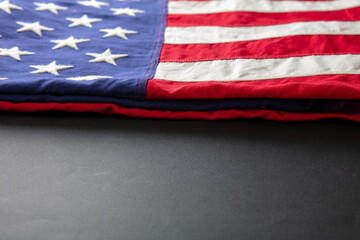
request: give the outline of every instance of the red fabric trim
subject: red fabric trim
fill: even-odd
[[[266,58],[281,58],[296,57],[312,55],[354,54],[360,54],[360,35],[343,35],[339,36],[329,35],[312,35],[310,36],[293,36],[259,40],[212,44],[164,44],[160,57],[160,62],[185,62],[206,61],[224,59],[251,58],[263,59]]]
[[[226,27],[257,26],[264,26],[290,23],[297,22],[322,21],[355,21],[360,20],[360,7],[350,9],[333,11],[303,12],[272,13],[244,12],[231,12],[207,14],[169,14],[167,17],[167,26],[170,27],[205,26],[222,26]]]
[[[268,120],[287,121],[306,121],[317,120],[327,118],[338,118],[348,120],[356,121],[360,122],[360,114],[323,113],[298,113],[264,110],[228,110],[206,111],[187,111],[181,112],[158,110],[153,110],[121,107],[113,104],[79,103],[15,103],[0,101],[0,110],[3,111],[26,112],[35,112],[52,110],[70,112],[94,112],[102,114],[117,114],[141,118],[154,118],[177,119],[187,119],[210,120],[233,119],[245,119],[260,118]]]
[[[235,98],[260,98],[305,99],[360,99],[360,75],[323,75],[321,76],[298,77],[268,80],[248,81],[240,81],[218,82],[214,81],[204,82],[177,82],[153,79],[148,81],[147,90],[147,99],[212,99]]]

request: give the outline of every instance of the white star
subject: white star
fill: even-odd
[[[58,10],[66,10],[69,8],[65,7],[59,6],[52,3],[39,3],[35,2],[34,4],[37,6],[39,6],[34,10],[41,11],[49,11],[55,14],[58,14]]]
[[[110,76],[106,76],[94,75],[89,75],[91,76],[87,76],[73,77],[67,78],[67,80],[80,81],[87,81],[101,79],[109,79],[114,77]]]
[[[110,29],[100,29],[99,31],[108,33],[103,36],[104,37],[108,37],[117,36],[124,39],[128,39],[126,35],[127,34],[135,34],[138,32],[134,31],[123,29],[120,27],[116,27],[118,28]]]
[[[131,16],[135,16],[137,12],[138,13],[144,13],[144,11],[142,10],[137,9],[123,8],[111,8],[110,10],[114,12],[114,15],[123,15],[125,14]]]
[[[73,27],[82,25],[87,27],[92,28],[92,23],[102,21],[102,19],[92,18],[87,18],[89,17],[85,14],[80,18],[66,18],[66,20],[74,22],[68,26],[71,27]]]
[[[69,65],[58,65],[57,66],[56,61],[54,61],[47,65],[30,65],[30,67],[38,69],[38,70],[33,71],[30,73],[50,73],[54,75],[59,75],[58,70],[66,69],[69,68],[73,68],[73,66]]]
[[[77,1],[77,3],[82,5],[85,6],[99,8],[101,8],[101,6],[108,6],[109,4],[109,3],[97,1],[98,0],[89,0],[87,1]]]
[[[54,29],[55,28],[50,28],[43,26],[40,25],[39,22],[29,23],[19,21],[15,22],[19,25],[20,25],[24,26],[16,31],[19,32],[28,31],[32,31],[41,37],[42,37],[42,30],[45,31],[53,31]]]
[[[9,14],[11,14],[11,9],[22,10],[24,9],[16,5],[10,3],[9,0],[5,0],[5,1],[0,2],[0,10],[2,10],[8,13]]]
[[[77,44],[80,43],[90,41],[90,39],[76,39],[72,36],[69,37],[69,38],[61,40],[51,40],[51,42],[56,43],[58,44],[51,49],[56,49],[61,48],[67,46],[72,48],[78,50]]]
[[[88,61],[91,62],[106,62],[115,66],[117,66],[116,62],[113,60],[120,58],[129,56],[126,54],[112,54],[110,50],[111,49],[107,49],[106,51],[100,54],[94,53],[86,53],[86,55],[94,57],[95,59]]]
[[[14,47],[9,49],[1,48],[0,49],[0,56],[8,56],[20,61],[21,61],[20,55],[32,55],[36,53],[25,51],[20,51],[18,47]]]

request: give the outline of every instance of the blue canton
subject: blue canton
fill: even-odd
[[[157,64],[163,40],[163,33],[165,28],[166,8],[166,0],[143,0],[139,1],[129,0],[125,1],[113,0],[37,0],[33,1],[25,0],[0,1],[0,94],[23,94],[74,95],[101,96],[136,99],[144,99],[147,80],[152,78]]]

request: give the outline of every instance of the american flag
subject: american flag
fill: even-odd
[[[360,0],[198,0],[194,1],[174,0],[0,0],[0,110],[29,112],[53,110],[77,112],[91,111],[106,114],[120,114],[137,117],[183,119],[227,119],[260,117],[265,119],[293,121],[338,118],[360,121]]]

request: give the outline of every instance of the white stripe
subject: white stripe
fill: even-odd
[[[204,14],[226,12],[239,11],[262,12],[272,13],[273,12],[283,12],[316,11],[332,11],[345,9],[360,6],[360,0],[339,0],[319,2],[315,1],[316,2],[282,1],[256,0],[216,0],[212,1],[170,1],[168,7],[168,14]]]
[[[91,75],[89,76],[85,76],[73,77],[67,78],[67,80],[80,81],[88,81],[100,79],[105,79],[114,78],[111,76],[105,76],[95,75]]]
[[[222,60],[199,62],[184,63],[166,62],[159,63],[154,79],[188,82],[215,81],[234,81],[239,80],[243,81],[273,79],[290,77],[294,77],[318,75],[349,74],[360,74],[360,55],[325,55],[323,56],[313,56],[297,57],[277,59],[248,59]]]
[[[223,27],[211,26],[189,27],[172,27],[166,28],[165,35],[165,43],[170,44],[214,43],[216,43],[239,41],[245,41],[297,35],[360,35],[360,21],[317,21],[315,22],[298,22],[286,24],[267,26],[245,27]]]

